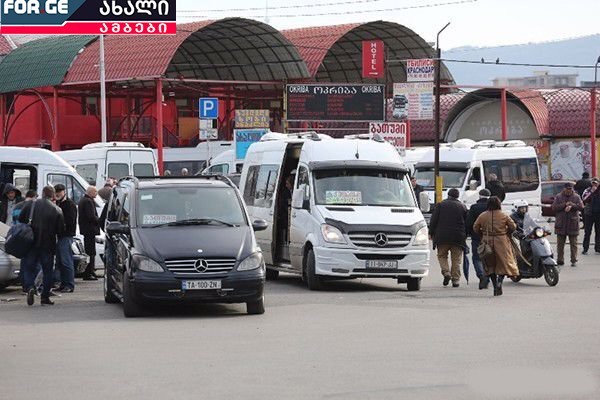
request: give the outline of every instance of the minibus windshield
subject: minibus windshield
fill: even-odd
[[[405,173],[401,171],[358,168],[348,168],[344,169],[336,169],[318,170],[314,171],[315,189],[315,198],[316,204],[325,205],[383,206],[402,207],[416,207],[416,205],[409,181]]]
[[[462,188],[464,184],[468,170],[466,169],[456,169],[440,168],[440,175],[443,181],[443,188]],[[430,167],[417,167],[415,170],[415,176],[418,184],[426,189],[431,189],[435,187],[435,182],[434,169]]]

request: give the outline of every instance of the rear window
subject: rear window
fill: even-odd
[[[560,193],[562,191],[564,184],[552,183],[548,184],[546,184],[542,185],[542,196],[545,197],[554,197]]]
[[[108,166],[108,177],[114,178],[118,179],[124,177],[129,176],[129,168],[128,164],[124,163],[110,163]]]
[[[134,176],[139,177],[153,176],[155,175],[154,170],[154,166],[151,164],[134,164],[133,168]]]

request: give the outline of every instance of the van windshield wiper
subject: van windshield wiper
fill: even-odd
[[[193,219],[188,219],[175,221],[157,225],[151,227],[153,228],[169,226],[175,226],[196,225],[206,225],[213,224],[224,225],[230,227],[236,227],[237,225],[216,219],[208,218],[191,218]]]

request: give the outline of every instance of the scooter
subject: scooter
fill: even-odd
[[[522,279],[535,279],[544,277],[547,284],[552,287],[557,285],[559,281],[559,269],[554,257],[551,245],[547,238],[552,234],[535,222],[527,213],[524,218],[523,229],[520,240],[521,256],[517,256],[518,264],[520,275],[516,277],[511,277],[512,282],[518,282]]]

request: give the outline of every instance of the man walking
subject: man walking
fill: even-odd
[[[78,219],[80,232],[84,237],[84,247],[87,255],[91,258],[84,274],[83,280],[96,280],[98,279],[95,273],[95,258],[96,252],[95,241],[96,235],[100,234],[99,224],[99,220],[96,208],[96,204],[94,200],[97,195],[97,189],[93,186],[89,186],[84,197],[83,196],[79,203],[79,214]]]
[[[23,223],[27,223],[29,219],[31,208],[35,206],[32,217],[31,226],[34,233],[34,242],[32,250],[23,258],[24,275],[25,287],[27,291],[27,305],[33,305],[35,292],[34,283],[36,277],[38,264],[41,265],[43,276],[43,290],[41,296],[41,305],[51,305],[55,304],[50,300],[50,290],[52,289],[54,278],[53,274],[54,256],[56,249],[57,237],[62,235],[64,228],[64,219],[61,211],[53,202],[55,195],[55,189],[51,186],[43,187],[42,198],[35,201],[30,201],[23,208],[19,216],[19,221]]]
[[[57,246],[56,266],[60,276],[60,285],[57,291],[64,293],[70,293],[74,291],[74,263],[72,249],[73,238],[76,234],[77,220],[77,207],[73,201],[66,196],[66,187],[62,184],[55,185],[56,199],[56,205],[62,210],[65,225],[65,229],[58,239]]]
[[[488,181],[486,187],[490,192],[491,196],[495,196],[499,198],[501,202],[504,202],[506,195],[504,185],[498,179],[496,174],[490,173],[488,176]]]
[[[555,226],[555,230],[557,237],[557,261],[558,265],[564,265],[564,248],[568,237],[570,246],[571,266],[576,268],[577,264],[578,246],[577,241],[579,232],[580,214],[584,207],[583,203],[578,194],[574,191],[574,187],[572,183],[566,183],[562,192],[555,197],[552,207],[556,214]]]
[[[600,254],[600,181],[596,178],[591,179],[591,187],[585,190],[582,199],[585,205],[584,212],[584,231],[583,250],[582,254],[587,255],[589,249],[591,237],[592,229],[594,230],[595,240],[594,251],[595,249],[596,254]]]
[[[583,197],[583,194],[585,190],[591,187],[590,175],[587,171],[582,173],[582,178],[576,182],[574,189],[580,197]]]
[[[12,225],[13,221],[13,212],[16,206],[23,201],[21,193],[14,185],[9,183],[4,186],[4,189],[2,195],[0,198],[0,221],[8,225]]]
[[[491,196],[489,189],[482,189],[479,193],[479,198],[477,202],[471,206],[468,212],[466,223],[467,234],[471,235],[471,250],[473,266],[479,279],[479,290],[487,289],[489,284],[489,278],[484,274],[483,265],[477,250],[481,242],[481,237],[473,231],[473,226],[478,217],[487,210],[488,200]]]
[[[461,275],[460,269],[463,261],[462,257],[466,247],[466,225],[467,211],[465,207],[458,199],[460,194],[457,189],[453,188],[448,191],[448,198],[435,206],[433,211],[430,223],[430,234],[433,239],[433,243],[437,248],[437,254],[441,269],[442,275],[444,276],[443,285],[447,286],[452,279],[452,287],[459,287],[459,282]],[[448,259],[449,253],[451,258],[451,267],[449,266]]]

